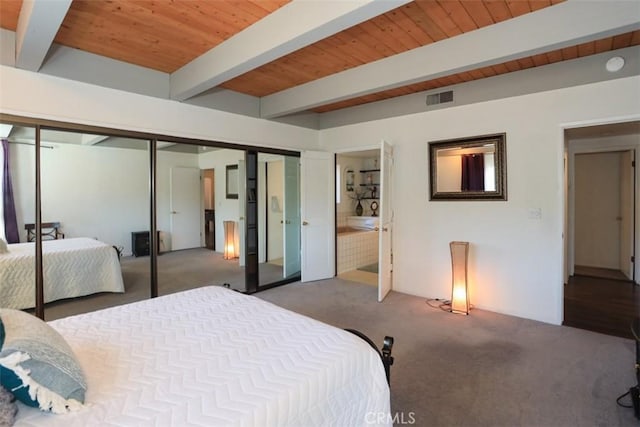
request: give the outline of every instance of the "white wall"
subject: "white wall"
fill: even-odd
[[[0,111],[9,114],[189,137],[295,149],[319,149],[341,151],[377,145],[383,138],[395,145],[394,224],[394,290],[422,296],[448,297],[450,277],[449,240],[471,241],[470,273],[472,302],[478,307],[554,323],[562,322],[563,204],[563,129],[579,124],[640,116],[640,80],[638,76],[455,107],[324,130],[320,132],[100,87],[7,67],[0,65]],[[507,133],[508,191],[509,200],[505,202],[428,202],[427,141],[500,133]],[[529,219],[530,208],[541,209],[541,219]],[[224,180],[216,179],[216,194],[224,194]],[[216,167],[208,163],[200,168]]]
[[[9,114],[136,131],[150,132],[175,136],[236,143],[255,146],[265,146],[289,149],[318,149],[318,132],[310,129],[228,113],[169,100],[130,93],[0,65],[0,111]]]
[[[125,254],[131,254],[131,232],[149,230],[149,190],[148,154],[143,150],[104,148],[67,144],[49,144],[43,141],[47,145],[53,145],[55,149],[41,149],[42,208],[42,222],[59,221],[67,238],[74,237],[92,237],[116,246],[123,246]],[[24,223],[35,223],[34,173],[35,150],[33,146],[10,144],[14,193],[21,241],[25,241]]]
[[[55,145],[54,149],[42,149],[42,222],[60,221],[67,237],[91,237],[118,246],[123,246],[125,255],[131,255],[131,232],[149,230],[149,175],[147,151],[141,150],[50,143],[43,141],[44,145]],[[157,155],[157,227],[161,232],[161,251],[171,250],[170,171],[172,167],[189,167],[215,170],[216,250],[222,253],[224,236],[223,220],[239,221],[240,212],[238,199],[226,199],[225,165],[236,164],[244,157],[244,151],[225,149],[197,154],[159,151]],[[14,193],[21,240],[25,241],[24,223],[34,223],[35,192],[35,151],[33,146],[10,144]]]
[[[448,245],[451,240],[470,241],[470,279],[472,303],[477,307],[558,324],[562,322],[563,274],[563,128],[576,123],[640,115],[640,76],[451,108],[325,130],[321,134],[321,144],[328,150],[343,151],[347,148],[376,144],[383,139],[394,144],[395,176],[393,186],[395,218],[393,290],[421,296],[449,298],[450,292],[450,258]],[[428,201],[428,142],[503,132],[507,134],[508,201]],[[531,208],[542,210],[540,219],[529,218]]]
[[[462,187],[462,161],[460,155],[450,156],[439,156],[437,161],[438,165],[437,172],[438,192],[460,192]]]
[[[54,149],[43,149],[41,157],[42,197],[42,222],[60,221],[66,237],[93,237],[110,244],[123,247],[125,256],[131,254],[131,232],[149,230],[149,159],[147,151],[140,150],[42,142],[46,145],[54,146]],[[12,174],[21,241],[25,241],[24,223],[35,223],[34,213],[35,201],[34,167],[35,163],[34,146],[10,144],[12,161]],[[174,167],[198,167],[198,154],[191,154],[159,151],[157,157],[157,227],[161,232],[161,251],[171,250],[170,217],[170,170]]]
[[[344,223],[346,216],[350,216],[355,215],[355,209],[357,202],[350,197],[354,197],[354,192],[346,192],[346,177],[345,172],[347,168],[354,171],[354,190],[360,191],[361,175],[358,170],[363,169],[364,161],[362,158],[355,157],[344,154],[337,154],[336,162],[340,167],[341,178],[340,189],[340,203],[337,203],[336,208],[338,216],[338,226],[346,225]]]

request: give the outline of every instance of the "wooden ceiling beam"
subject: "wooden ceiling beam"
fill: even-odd
[[[16,67],[27,70],[36,72],[40,69],[57,33],[70,6],[72,0],[24,0],[22,4],[16,30]]]
[[[330,8],[323,2],[294,0],[200,56],[171,74],[171,98],[182,101],[194,96],[233,78],[350,27],[396,8],[410,1],[408,0],[378,1],[374,0],[363,0],[344,2],[332,2]]]
[[[640,29],[640,23],[637,18],[640,7],[637,2],[598,2],[568,1],[562,3],[454,37],[411,50],[397,55],[360,66],[266,96],[261,98],[261,116],[270,119],[369,94],[383,91],[418,82],[436,79],[444,76],[477,69],[562,48],[568,48],[566,54],[572,54],[571,47],[583,43],[622,33],[626,33]],[[467,7],[474,2],[464,1],[463,5]]]

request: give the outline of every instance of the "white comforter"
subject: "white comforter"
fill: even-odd
[[[75,352],[86,374],[88,385],[86,408],[79,412],[61,415],[47,414],[20,404],[17,426],[259,426],[357,426],[390,424],[390,396],[382,363],[377,353],[366,343],[354,335],[255,298],[218,287],[206,287],[50,322],[67,340]]]
[[[103,292],[125,292],[118,256],[113,247],[105,243],[90,238],[71,238],[65,239],[43,241],[43,260],[44,294],[45,302]],[[24,309],[35,307],[35,243],[8,244],[9,253],[0,254],[0,306],[6,308]]]

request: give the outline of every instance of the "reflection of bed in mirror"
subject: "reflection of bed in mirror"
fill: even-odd
[[[117,253],[111,245],[89,238],[71,238],[45,241],[42,242],[43,256],[44,296],[45,303],[63,299],[93,294],[100,292],[124,292],[123,280]],[[35,307],[35,243],[8,244],[8,253],[0,254],[0,306],[7,308],[24,309]]]

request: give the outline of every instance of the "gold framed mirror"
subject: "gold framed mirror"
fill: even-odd
[[[429,142],[430,188],[430,200],[507,200],[506,145],[506,134],[502,133],[457,139]]]

